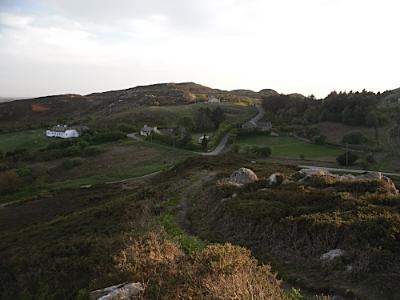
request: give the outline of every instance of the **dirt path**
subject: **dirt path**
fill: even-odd
[[[191,199],[198,194],[198,192],[206,182],[211,181],[215,176],[217,172],[209,172],[209,173],[198,178],[194,182],[190,182],[187,186],[186,185],[180,195],[180,200],[179,209],[176,214],[176,221],[179,227],[188,234],[192,234],[191,226],[190,222],[187,217],[190,206]]]

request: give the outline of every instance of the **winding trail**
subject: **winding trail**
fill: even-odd
[[[211,181],[215,176],[217,172],[210,172],[206,175],[200,175],[200,177],[193,182],[191,182],[183,188],[182,194],[181,192],[180,197],[179,209],[176,213],[176,221],[178,225],[184,232],[188,234],[192,234],[191,223],[187,216],[190,206],[190,201],[193,197],[198,195],[198,192],[206,182]]]

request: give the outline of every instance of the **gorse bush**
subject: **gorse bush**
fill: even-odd
[[[272,272],[269,266],[259,265],[247,249],[229,244],[215,244],[209,245],[200,251],[189,254],[185,254],[176,243],[167,239],[164,234],[152,232],[143,238],[132,242],[116,259],[117,264],[120,269],[127,273],[132,281],[148,282],[144,297],[151,299],[261,299],[284,299],[285,295],[280,286],[280,282]]]

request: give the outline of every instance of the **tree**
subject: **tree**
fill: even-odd
[[[318,135],[313,137],[313,142],[316,144],[321,145],[325,144],[326,140],[326,136],[324,135]]]
[[[178,129],[178,143],[185,145],[189,143],[192,139],[192,137],[189,130],[182,126],[181,125]]]
[[[211,115],[211,119],[214,124],[214,128],[217,129],[218,129],[219,125],[223,122],[225,118],[225,114],[221,107],[217,106],[212,112]]]
[[[340,165],[345,166],[350,166],[354,164],[358,159],[358,156],[348,151],[340,155],[336,158],[336,160]]]
[[[342,141],[343,144],[363,144],[367,142],[368,140],[362,133],[358,131],[354,131],[354,132],[347,133],[347,134],[343,136]]]
[[[196,111],[195,116],[194,124],[195,126],[195,130],[198,132],[205,132],[214,129],[214,125],[211,119],[211,111],[208,107],[206,108],[201,108]]]
[[[193,130],[195,126],[192,118],[187,116],[186,116],[184,117],[183,117],[178,120],[178,124],[176,124],[180,127],[183,127],[189,131],[191,131]]]
[[[208,136],[207,138],[206,134],[204,134],[202,139],[201,141],[201,145],[204,151],[207,151],[207,149],[209,141]]]

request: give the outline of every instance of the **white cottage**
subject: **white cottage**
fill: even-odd
[[[145,136],[150,136],[154,131],[154,133],[158,133],[159,135],[160,131],[156,128],[158,127],[152,127],[145,125],[144,126],[141,130],[140,133],[140,135]]]
[[[46,136],[49,137],[57,137],[66,139],[68,138],[72,138],[79,137],[80,135],[79,131],[75,128],[71,127],[69,127],[66,125],[57,125],[47,130],[46,131]]]

